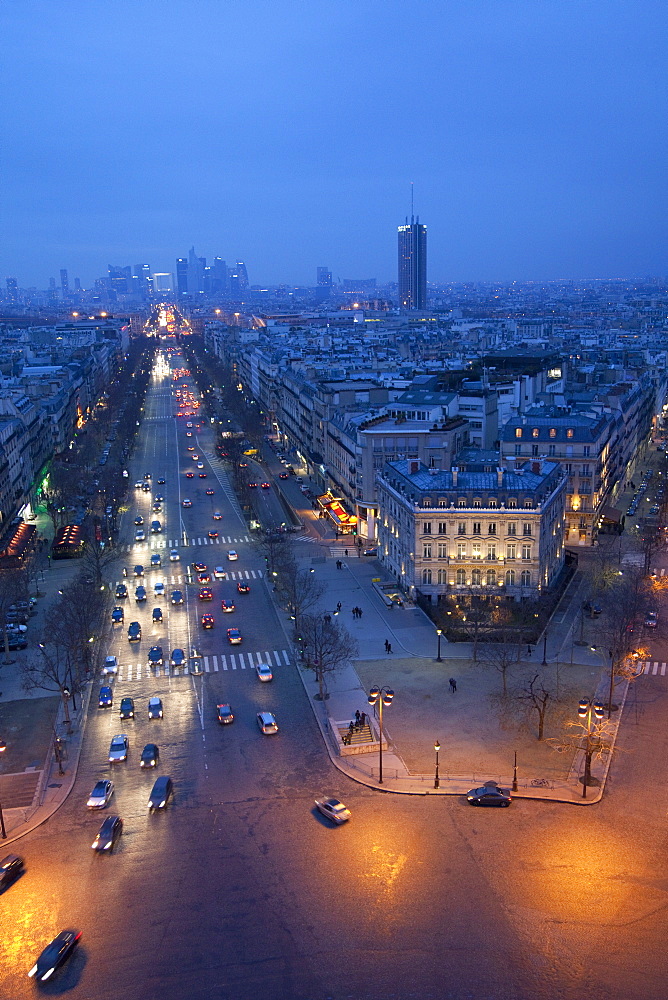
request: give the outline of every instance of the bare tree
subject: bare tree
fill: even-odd
[[[593,715],[593,708],[589,706],[588,713],[585,717],[567,721],[563,732],[559,737],[548,738],[545,742],[553,747],[558,753],[569,753],[573,754],[580,750],[584,752],[583,797],[586,797],[586,789],[590,785],[599,783],[591,778],[591,765],[592,759],[602,759],[618,750],[613,744],[614,738],[614,725],[607,720]]]
[[[509,671],[520,660],[520,649],[517,641],[512,639],[509,635],[504,637],[503,641],[496,643],[488,643],[482,648],[481,661],[485,664],[494,668],[502,675],[502,692],[503,698],[507,698],[507,683]]]
[[[103,572],[116,556],[115,548],[107,538],[104,543],[96,539],[94,526],[90,525],[86,532],[86,544],[82,566],[85,576],[90,575],[98,589],[102,586],[103,578]]]
[[[64,719],[68,732],[71,733],[71,721],[69,713],[69,699],[73,690],[73,682],[71,678],[71,664],[68,651],[57,643],[43,644],[39,643],[39,657],[34,661],[27,661],[21,664],[21,668],[23,675],[22,685],[25,691],[43,690],[60,694],[63,706]]]
[[[326,585],[309,569],[299,569],[293,559],[287,558],[282,562],[274,563],[279,567],[276,571],[275,584],[279,599],[294,618],[296,627],[300,627],[303,616],[317,605],[326,592]]]
[[[538,680],[540,676],[537,672],[530,681],[529,679],[518,696],[519,700],[527,703],[531,710],[536,716],[538,725],[537,738],[539,741],[543,741],[545,720],[548,703],[552,695],[551,691],[546,688],[542,680]]]
[[[296,637],[302,646],[306,667],[314,672],[319,688],[319,697],[322,701],[326,694],[326,677],[340,668],[348,661],[357,655],[358,646],[356,641],[342,624],[317,614],[304,614],[300,619]]]
[[[103,592],[96,586],[87,584],[80,576],[64,590],[58,601],[54,603],[47,614],[45,624],[46,632],[52,641],[67,653],[72,671],[71,681],[78,690],[86,678],[90,676],[94,666],[93,659],[105,604]]]

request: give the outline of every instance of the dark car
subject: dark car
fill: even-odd
[[[135,590],[135,597],[138,602],[142,602],[146,600],[146,590],[144,586],[140,585]]]
[[[132,698],[128,697],[124,697],[121,701],[120,706],[120,719],[127,719],[134,718],[134,702]]]
[[[140,767],[154,767],[157,765],[159,758],[159,750],[158,746],[152,743],[150,743],[145,745],[140,758]]]
[[[111,815],[105,818],[97,835],[91,846],[96,852],[112,852],[116,842],[122,833],[123,823],[121,817]]]
[[[111,707],[113,703],[113,693],[111,687],[107,686],[102,686],[99,691],[98,706],[101,708]]]
[[[119,584],[116,586],[115,595],[116,599],[122,599],[127,598],[128,594],[127,587],[125,584]]]
[[[144,574],[144,568],[142,564],[136,564],[133,571],[136,577],[143,576]]]
[[[128,629],[128,640],[132,642],[141,640],[141,626],[139,622],[132,622]]]
[[[171,594],[171,605],[179,605],[183,604],[183,593],[179,590],[174,590]]]
[[[217,719],[220,724],[228,724],[234,722],[234,715],[229,704],[219,704],[217,707]]]
[[[201,616],[201,624],[204,629],[212,629],[215,625],[215,617],[211,614],[205,614]]]
[[[202,601],[209,601],[213,599],[213,592],[210,588],[206,587],[201,587],[198,594],[198,599]]]
[[[157,480],[157,484],[162,485],[163,485],[167,482],[166,481],[164,478],[160,478]]]
[[[239,593],[246,594],[250,592],[250,585],[244,584],[239,582],[237,585],[237,590]]]
[[[182,648],[176,648],[172,651],[171,658],[171,665],[180,667],[184,665],[185,661],[185,654]]]
[[[17,879],[24,871],[24,863],[21,857],[13,854],[9,854],[0,861],[0,889],[4,889]]]
[[[28,641],[19,633],[8,632],[7,637],[6,638],[4,632],[0,632],[0,648],[4,649],[6,645],[9,650],[22,650],[28,647]]]
[[[510,790],[501,788],[494,782],[488,782],[484,786],[470,790],[467,794],[467,800],[471,805],[482,806],[496,806],[505,807],[509,806],[512,800]]]
[[[173,788],[172,779],[167,776],[161,776],[155,781],[149,798],[148,805],[148,809],[157,809],[164,808],[167,804],[173,792]]]
[[[162,665],[163,661],[163,650],[161,646],[157,645],[151,647],[148,654],[148,659],[149,665],[154,666]]]
[[[152,621],[155,623],[162,623],[163,619],[163,614],[161,609],[156,607],[152,612]]]
[[[112,612],[111,616],[111,620],[113,624],[118,624],[124,622],[124,613],[123,609],[119,607],[115,607]]]
[[[42,981],[48,980],[56,970],[62,964],[71,956],[81,937],[81,933],[73,930],[66,930],[59,933],[47,947],[41,953],[32,969],[28,973],[29,977]]]
[[[595,618],[601,615],[603,610],[603,609],[599,603],[588,601],[583,602],[583,609],[590,618]]]

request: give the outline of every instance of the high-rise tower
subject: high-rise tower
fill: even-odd
[[[426,309],[427,227],[419,223],[419,217],[411,216],[411,222],[398,227],[398,281],[400,306],[405,309]]]

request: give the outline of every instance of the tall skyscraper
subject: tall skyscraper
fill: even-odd
[[[329,297],[332,287],[332,273],[327,266],[318,266],[316,274],[317,274],[316,297],[317,301],[321,301]]]
[[[188,258],[188,291],[191,296],[196,296],[203,291],[203,266],[202,262],[203,258],[197,257],[194,247],[191,247]]]
[[[68,273],[67,269],[60,269],[60,275],[61,291],[63,299],[67,298],[69,294],[69,288]]]
[[[215,257],[213,261],[213,276],[211,290],[212,294],[216,294],[227,295],[229,284],[228,281],[228,269],[225,260],[220,257]]]
[[[411,222],[398,227],[398,281],[400,306],[405,309],[426,309],[427,227],[419,223],[419,217],[411,216]]]
[[[18,285],[16,277],[7,277],[6,282],[7,296],[10,301],[15,302],[18,300]]]
[[[188,262],[187,258],[177,258],[176,263],[177,290],[178,296],[187,295],[188,293]]]

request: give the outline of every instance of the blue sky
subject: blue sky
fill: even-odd
[[[194,245],[200,255],[246,261],[251,283],[315,283],[315,266],[327,264],[336,277],[396,279],[396,228],[410,210],[410,183],[415,182],[415,209],[429,229],[429,280],[512,280],[668,274],[666,49],[668,10],[665,0],[510,0],[104,0],[13,0],[0,11],[2,112],[0,279],[13,274],[22,286],[45,287],[63,266],[88,285],[111,264],[150,263],[155,271],[174,270],[174,260]]]

